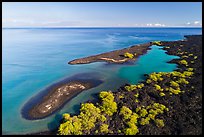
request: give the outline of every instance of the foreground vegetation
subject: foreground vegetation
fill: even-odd
[[[182,90],[182,87],[189,83],[188,79],[193,75],[192,68],[187,68],[188,71],[180,72],[176,71],[167,73],[168,72],[164,72],[154,73],[150,74],[145,83],[141,83],[136,85],[127,85],[124,90],[127,94],[131,91],[134,96],[135,100],[134,105],[131,109],[124,103],[119,105],[114,101],[114,94],[110,91],[103,91],[99,93],[100,103],[95,104],[91,103],[85,103],[81,105],[80,114],[72,117],[68,114],[64,114],[63,117],[64,122],[60,125],[59,130],[59,135],[73,135],[90,134],[92,130],[95,134],[116,134],[112,130],[108,129],[110,123],[113,115],[119,115],[124,126],[116,131],[121,134],[130,135],[135,135],[140,132],[138,127],[144,126],[150,124],[155,124],[159,128],[165,126],[164,119],[161,118],[161,116],[166,114],[169,110],[165,105],[153,101],[153,102],[145,106],[140,104],[140,92],[143,92],[142,89],[145,86],[150,86],[155,87],[156,94],[162,97],[167,95],[171,96],[184,93],[185,91]],[[125,98],[125,95],[121,94],[119,96],[120,102],[123,102],[123,98]],[[164,79],[166,79],[164,83],[160,84]]]

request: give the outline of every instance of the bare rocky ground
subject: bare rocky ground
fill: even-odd
[[[86,64],[96,62],[100,62],[117,63],[119,64],[124,63],[129,61],[133,61],[135,60],[141,55],[147,52],[147,51],[151,45],[150,43],[144,43],[146,44],[142,44],[136,45],[126,48],[119,50],[115,50],[113,51],[100,54],[91,56],[78,59],[73,60],[67,63],[72,65],[77,64]],[[134,58],[125,58],[124,55],[126,52],[130,53],[134,55]]]
[[[146,106],[152,102],[157,102],[163,104],[168,107],[170,111],[161,116],[164,120],[165,126],[161,128],[155,127],[157,126],[153,123],[144,126],[138,127],[140,132],[138,133],[141,135],[202,135],[202,36],[186,36],[186,39],[183,41],[176,41],[168,42],[162,41],[162,47],[167,50],[167,54],[180,56],[181,57],[186,55],[193,54],[193,56],[185,58],[188,63],[188,67],[195,69],[193,76],[189,80],[188,78],[189,84],[182,87],[182,90],[186,92],[182,94],[162,97],[158,96],[158,91],[155,91],[155,87],[152,85],[147,85],[144,81],[144,86],[140,92],[139,90],[140,96],[139,98],[140,102],[135,104],[134,92],[129,92],[125,91],[123,86],[115,93],[116,101],[120,109],[124,105],[128,107],[133,110],[142,105]],[[109,122],[111,127],[115,127],[111,129],[117,134],[117,129],[120,129],[120,126],[123,126],[123,123],[118,113],[111,118],[115,120]],[[184,58],[174,59],[168,63],[174,63],[178,64],[178,69],[175,71],[183,71],[187,68],[183,65],[180,65],[178,62]],[[161,85],[166,81],[171,81],[168,77],[159,84]],[[122,95],[125,97],[121,100],[118,96]],[[181,52],[184,52],[184,54],[180,55]],[[194,60],[194,56],[198,57]],[[194,61],[194,64],[189,62]]]

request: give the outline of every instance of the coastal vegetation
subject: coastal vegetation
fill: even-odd
[[[158,46],[162,45],[161,41],[154,41],[153,40],[152,45],[158,45]],[[168,46],[167,48],[169,48]]]
[[[127,107],[123,101],[121,101],[120,105],[114,101],[114,93],[110,91],[103,91],[99,93],[100,102],[96,106],[91,103],[86,103],[81,105],[80,114],[77,116],[70,117],[69,113],[63,115],[64,123],[61,124],[58,131],[60,135],[71,135],[86,134],[90,134],[91,130],[93,130],[95,134],[111,134],[114,132],[108,129],[109,125],[113,119],[112,115],[116,114],[120,116],[125,126],[121,129],[119,134],[131,135],[135,135],[139,133],[141,126],[152,124],[156,124],[156,127],[160,128],[165,126],[165,119],[161,119],[159,116],[165,115],[170,109],[163,104],[161,104],[153,101],[153,102],[145,106],[140,104],[141,100],[140,95],[143,87],[155,87],[155,91],[154,94],[157,94],[162,97],[168,94],[171,98],[173,93],[174,95],[180,94],[185,92],[180,89],[190,83],[187,81],[193,74],[193,68],[187,68],[186,67],[187,71],[179,72],[180,71],[152,73],[147,77],[147,80],[152,81],[145,84],[144,83],[140,83],[136,85],[128,85],[124,87],[124,90],[128,92],[125,93],[133,93],[136,100],[138,100],[133,103],[137,106],[135,110]],[[123,100],[124,96],[120,95],[119,99]],[[160,82],[165,80],[165,82]],[[148,92],[153,92],[153,90]],[[119,109],[117,106],[119,105]]]
[[[125,54],[124,52],[124,57],[132,59],[132,58],[135,56],[131,53],[126,52]]]
[[[188,62],[185,60],[181,60],[179,63],[184,65],[187,66],[188,66]]]
[[[63,121],[60,125],[58,132],[59,135],[79,135],[83,134],[88,135],[88,134],[103,135],[107,134],[126,135],[160,134],[184,134],[188,132],[187,134],[191,134],[190,128],[200,133],[200,124],[198,119],[201,117],[201,109],[196,104],[196,102],[200,101],[198,97],[192,99],[193,95],[199,95],[199,93],[194,93],[199,90],[194,85],[197,80],[196,76],[200,76],[198,57],[199,59],[201,54],[197,54],[194,50],[189,50],[188,45],[184,42],[180,43],[155,41],[151,43],[158,45],[163,46],[169,54],[180,56],[180,58],[171,61],[178,64],[178,69],[171,72],[154,72],[146,76],[145,80],[137,84],[127,84],[119,88],[117,92],[107,91],[101,91],[98,95],[99,101],[94,103],[87,103],[81,104],[80,113],[77,115],[70,116],[70,114],[65,113],[63,116]],[[198,125],[185,120],[193,117],[197,117],[193,119],[193,121],[197,120]],[[190,106],[190,101],[194,101],[194,106]],[[179,47],[181,52],[174,52]],[[188,52],[184,51],[188,48]],[[190,111],[192,113],[186,113]]]
[[[95,127],[95,123],[98,122],[98,126],[101,128],[98,130],[93,131],[96,133],[107,133],[109,132],[108,128],[109,124],[108,126],[106,123],[107,118],[105,117],[112,116],[117,110],[117,105],[115,101],[114,103],[114,97],[112,92],[108,91],[102,91],[101,93],[100,91],[99,97],[101,100],[101,104],[96,106],[92,103],[88,103],[82,104],[80,110],[80,114],[76,116],[71,117],[69,114],[63,114],[63,122],[60,126],[58,130],[58,134],[61,135],[81,135],[82,133],[89,134],[90,134],[90,130],[94,128]]]

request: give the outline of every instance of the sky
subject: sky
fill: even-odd
[[[175,27],[179,26],[186,27],[202,27],[202,2],[2,2],[2,24],[3,28],[6,27]]]

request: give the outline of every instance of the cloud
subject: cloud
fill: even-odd
[[[156,23],[158,24],[154,24],[154,26],[160,26],[164,27],[166,25],[162,24]]]
[[[150,24],[146,24],[146,26],[152,26],[151,22]]]
[[[165,27],[167,25],[158,23],[152,24],[153,23],[149,23],[144,26],[151,27]]]
[[[194,24],[197,25],[195,24],[200,24],[200,22],[199,21],[195,21]]]
[[[189,27],[193,26],[191,27],[196,26],[202,26],[202,22],[198,21],[193,21],[195,22],[189,22],[179,25],[182,26],[191,26]]]

